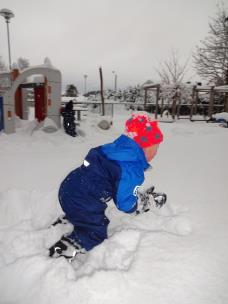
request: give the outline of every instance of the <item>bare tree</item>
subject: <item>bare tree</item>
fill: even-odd
[[[160,78],[162,83],[166,85],[177,85],[182,83],[183,82],[187,72],[189,60],[188,58],[184,63],[181,63],[179,53],[177,50],[171,50],[171,54],[169,58],[170,59],[165,60],[164,62],[160,63],[160,67],[156,69],[157,72]]]
[[[213,82],[217,85],[221,85],[228,84],[228,30],[225,25],[225,21],[228,14],[223,4],[217,5],[217,12],[214,18],[211,19],[211,22],[209,22],[209,32],[205,39],[201,41],[201,46],[198,46],[193,56],[194,64],[197,72],[200,76],[209,81]]]

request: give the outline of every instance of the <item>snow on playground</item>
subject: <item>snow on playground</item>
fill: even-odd
[[[113,127],[106,131],[96,128],[96,118],[91,114],[81,122],[79,127],[80,137],[72,138],[63,133],[62,129],[50,134],[34,129],[35,121],[17,121],[17,133],[9,135],[0,132],[0,304],[36,304],[107,303],[198,304],[228,304],[228,159],[228,129],[219,127],[218,124],[207,124],[203,122],[191,122],[183,120],[173,123],[160,123],[165,139],[153,163],[153,169],[146,173],[145,188],[153,184],[157,190],[167,192],[168,202],[164,209],[135,216],[122,213],[115,208],[113,202],[109,203],[107,214],[111,222],[109,228],[109,239],[79,259],[70,264],[64,258],[54,259],[48,257],[48,249],[62,234],[71,230],[71,225],[48,227],[61,213],[57,198],[58,186],[68,172],[81,164],[89,148],[111,141],[121,134],[126,119],[131,113],[115,108]]]

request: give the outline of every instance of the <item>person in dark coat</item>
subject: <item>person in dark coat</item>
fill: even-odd
[[[75,116],[75,112],[73,109],[73,102],[74,101],[70,100],[61,111],[61,115],[63,116],[63,123],[64,129],[66,133],[67,134],[73,137],[77,136],[76,129]]]
[[[126,213],[132,213],[138,211],[140,200],[138,193],[138,189],[144,180],[144,171],[150,167],[149,162],[153,159],[157,152],[159,145],[163,140],[163,135],[156,122],[151,120],[146,114],[141,115],[133,114],[131,118],[127,120],[125,133],[118,137],[114,142],[93,148],[88,153],[84,160],[83,164],[68,174],[61,184],[59,190],[59,202],[66,216],[56,221],[54,225],[64,220],[68,221],[75,227],[71,234],[65,236],[50,248],[49,255],[55,257],[61,256],[72,257],[72,247],[75,254],[90,250],[104,241],[107,237],[107,231],[109,220],[104,213],[107,206],[107,202],[112,199],[119,210]]]

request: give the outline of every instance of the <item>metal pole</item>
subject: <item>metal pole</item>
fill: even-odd
[[[112,72],[114,75],[114,91],[116,94],[117,90],[117,75],[115,71],[112,71]]]
[[[84,75],[84,93],[85,95],[87,91],[86,84],[87,79],[88,75]]]
[[[192,120],[192,118],[194,114],[194,107],[196,95],[196,86],[193,86],[191,100],[191,106],[190,113],[190,117],[189,118],[191,122]]]
[[[147,99],[148,95],[147,88],[143,89],[145,90],[144,103],[144,111],[146,109]]]
[[[116,86],[115,75],[116,75],[114,70],[113,72],[112,70],[112,72],[114,76],[114,93],[116,90]]]
[[[8,49],[9,63],[9,68],[11,71],[11,56],[10,41],[9,26],[9,20],[6,19],[7,28],[7,32],[8,44]]]
[[[11,71],[11,56],[10,43],[9,26],[10,19],[14,17],[14,13],[11,10],[7,9],[1,9],[0,11],[0,15],[4,17],[7,25],[7,32],[8,46],[9,62],[9,68]]]
[[[156,89],[157,89],[156,92],[156,99],[155,114],[155,119],[157,119],[158,113],[158,105],[159,101],[160,89],[160,85],[158,85]]]
[[[115,92],[117,92],[117,74],[115,74]]]
[[[214,105],[214,86],[212,86],[210,92],[209,108],[208,109],[208,117],[211,118],[213,113]]]
[[[99,70],[100,78],[100,90],[101,94],[102,110],[102,116],[106,115],[105,114],[104,98],[103,91],[103,78],[102,69],[100,66]]]
[[[115,95],[114,96],[114,100],[116,100],[117,86],[117,75],[115,71],[112,71],[112,72],[114,75],[114,91]]]

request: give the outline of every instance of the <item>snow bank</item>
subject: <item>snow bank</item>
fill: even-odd
[[[217,119],[223,119],[228,122],[228,113],[226,112],[221,112],[223,113],[219,113],[213,114],[213,117]]]

